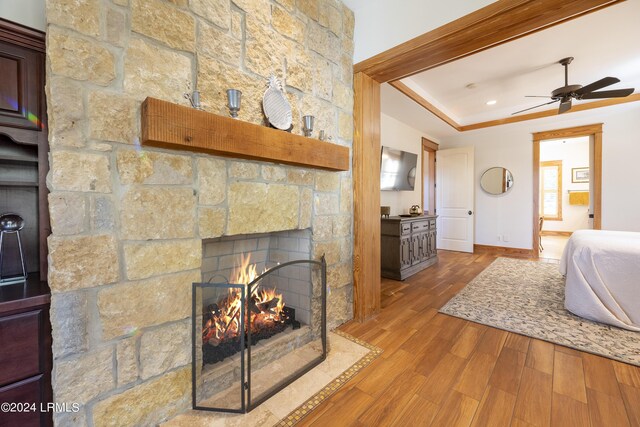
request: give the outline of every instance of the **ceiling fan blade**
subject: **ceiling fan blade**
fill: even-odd
[[[635,88],[628,88],[626,89],[608,90],[604,91],[594,92],[587,93],[579,97],[578,99],[599,99],[606,98],[625,97],[633,93]]]
[[[558,101],[559,100],[555,100],[545,103],[532,107],[515,112],[510,115],[513,115],[526,111],[540,107],[546,105],[554,103]]]
[[[550,96],[538,96],[526,95],[528,96],[524,96],[527,97],[543,98],[553,98]]]
[[[572,105],[572,98],[568,97],[561,101],[558,112],[558,114],[561,114],[566,112],[570,110]]]
[[[614,84],[620,82],[618,78],[613,77],[606,77],[581,88],[575,91],[576,94],[580,96],[597,90]]]

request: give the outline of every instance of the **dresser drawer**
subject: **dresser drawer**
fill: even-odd
[[[429,221],[425,220],[426,221],[416,221],[412,223],[412,231],[417,232],[424,231],[428,230],[429,226]]]
[[[406,235],[410,234],[411,230],[411,224],[407,223],[401,223],[400,225],[401,235]]]
[[[435,219],[431,219],[430,221],[429,219],[429,228],[431,229],[435,229],[436,227],[436,221]]]
[[[11,427],[15,426],[26,427],[45,425],[46,414],[40,413],[41,397],[41,391],[43,378],[42,374],[34,377],[0,388],[0,402],[10,405],[10,411],[6,411],[0,412],[0,427]],[[26,404],[28,411],[23,408]],[[17,409],[20,404],[20,412]]]
[[[0,318],[0,361],[0,386],[36,375],[41,373],[40,356],[40,350],[42,319],[42,309]]]

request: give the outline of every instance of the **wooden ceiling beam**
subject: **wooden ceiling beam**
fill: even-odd
[[[455,129],[460,131],[460,126],[457,122],[447,115],[401,81],[393,81],[389,83],[389,84],[418,104],[435,115],[436,116]]]
[[[459,130],[462,132],[495,126],[513,123],[558,115],[558,108],[546,110],[517,116],[511,116],[506,118],[466,125],[461,126]],[[640,101],[640,93],[636,93],[623,98],[613,98],[581,104],[575,105],[568,111],[562,114],[566,114],[593,109],[633,102]]]
[[[433,114],[458,131],[462,132],[531,120],[558,115],[558,109],[556,108],[521,115],[511,116],[505,118],[475,123],[467,125],[460,125],[416,92],[400,81],[393,81],[390,85]],[[627,103],[640,101],[640,93],[636,93],[623,98],[612,98],[575,105],[568,111],[562,114],[567,114],[582,111]]]
[[[400,79],[533,33],[618,3],[625,0],[502,0],[493,3],[468,15],[408,41],[359,63],[354,66],[354,74],[361,72],[381,83]]]

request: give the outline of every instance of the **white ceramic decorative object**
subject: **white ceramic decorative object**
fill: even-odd
[[[283,130],[290,130],[292,123],[292,109],[284,93],[281,82],[274,76],[270,76],[268,82],[268,87],[263,96],[263,110],[270,124],[276,128]]]

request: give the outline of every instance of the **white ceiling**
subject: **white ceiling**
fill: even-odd
[[[397,90],[386,83],[381,85],[381,112],[411,126],[412,127],[419,130],[425,135],[435,140],[440,140],[446,137],[454,135],[458,132],[450,126]]]
[[[355,19],[354,39],[355,45],[353,57],[355,64],[359,62],[448,23],[490,4],[494,0],[349,0],[344,0],[345,4],[354,11]]]
[[[564,85],[564,68],[556,62],[562,58],[571,56],[575,58],[569,68],[569,84],[585,85],[607,76],[619,77],[621,82],[606,89],[636,87],[636,93],[640,92],[640,26],[637,21],[640,16],[640,0],[629,0],[585,16],[421,73],[401,80],[462,125],[507,117],[513,112],[545,102],[545,98],[525,98],[525,95],[548,95],[552,90]],[[404,104],[394,96],[383,93],[383,112],[407,123],[401,116],[414,116],[418,113],[409,110],[422,109],[414,102],[410,109],[395,110]],[[497,105],[487,107],[486,100],[497,99]],[[530,111],[542,111],[558,104],[553,105]],[[465,88],[469,83],[474,83],[475,89]],[[431,134],[440,132],[434,129]],[[573,101],[579,103],[590,101]],[[384,105],[389,102],[394,105]]]

